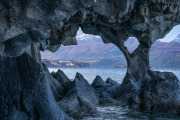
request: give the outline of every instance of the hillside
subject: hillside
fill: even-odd
[[[41,59],[43,60],[41,61],[49,67],[90,67],[90,64],[86,62],[72,61],[61,61],[57,60],[47,59],[43,58],[45,59]]]
[[[60,47],[60,49],[55,53],[51,53],[47,51],[41,53],[43,59],[44,58],[65,61],[69,60],[78,61],[85,61],[90,63],[92,68],[93,67],[110,67],[122,65],[126,65],[126,61],[123,54],[122,53],[116,46],[110,43],[106,44],[104,44],[99,36],[93,36],[80,33],[77,36],[78,45],[76,46],[67,46],[69,47],[64,46]],[[175,40],[172,40],[172,42],[163,42],[159,41],[159,40],[154,43],[151,49],[150,56],[150,63],[151,67],[179,67],[180,69],[180,35],[178,36],[177,36]],[[130,53],[137,47],[139,43],[138,42],[135,37],[130,37],[126,43],[125,42],[125,46],[127,46]]]

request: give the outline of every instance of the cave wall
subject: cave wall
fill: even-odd
[[[143,46],[150,47],[153,42],[158,39],[164,37],[175,25],[179,24],[180,13],[180,1],[176,0],[173,1],[169,0],[121,0],[117,1],[113,0],[112,1],[100,0],[51,0],[53,1],[46,0],[30,1],[16,0],[10,1],[2,0],[0,3],[0,8],[1,18],[0,22],[1,28],[0,34],[1,38],[0,40],[2,52],[4,48],[5,50],[4,54],[6,54],[10,45],[6,41],[11,41],[12,48],[16,50],[15,46],[19,46],[23,47],[22,49],[28,48],[30,44],[35,43],[39,43],[40,49],[43,50],[47,49],[53,52],[55,52],[60,46],[62,44],[66,45],[77,44],[75,39],[76,33],[80,25],[82,28],[83,32],[90,34],[96,35],[100,35],[103,39],[104,42],[111,42],[117,45],[119,41],[123,41],[127,40],[131,36],[136,37]],[[12,42],[17,40],[16,45]],[[26,50],[22,50],[20,54],[21,54]],[[8,44],[6,48],[6,44]]]

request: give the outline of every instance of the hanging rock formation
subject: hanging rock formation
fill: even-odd
[[[165,36],[175,25],[180,24],[180,0],[30,0],[32,1],[24,0],[0,0],[0,73],[1,91],[3,95],[0,100],[2,102],[0,110],[0,117],[3,119],[11,119],[16,120],[16,118],[21,119],[49,119],[51,116],[51,120],[68,119],[67,115],[63,112],[54,99],[59,100],[63,95],[63,85],[51,76],[46,67],[41,61],[39,50],[48,50],[55,52],[62,45],[73,45],[78,43],[75,38],[77,30],[81,27],[84,33],[99,35],[102,37],[104,43],[114,43],[124,54],[128,64],[128,70],[123,82],[116,91],[116,97],[122,102],[134,108],[139,108],[143,111],[146,110],[151,112],[154,111],[163,112],[176,111],[172,113],[179,113],[179,82],[173,73],[164,73],[154,72],[150,70],[149,61],[149,51],[152,45],[156,40]],[[131,35],[137,38],[140,44],[136,50],[131,55],[124,45],[124,43]],[[159,109],[154,107],[157,106],[162,106],[167,109]],[[150,99],[148,103],[144,104],[146,99]],[[163,89],[162,85],[168,86]],[[171,95],[178,95],[175,98]],[[164,102],[167,97],[168,102]],[[173,105],[171,101],[176,101]]]

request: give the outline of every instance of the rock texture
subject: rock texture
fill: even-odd
[[[106,81],[106,83],[107,83],[114,87],[119,87],[121,85],[119,83],[115,81],[110,78],[109,77]]]
[[[99,105],[98,98],[96,94],[94,89],[90,85],[84,77],[79,73],[77,73],[75,78],[73,82],[70,85],[69,83],[68,91],[64,98],[59,101],[58,103],[64,111],[70,115],[71,116],[77,118],[82,117],[88,115],[95,114],[97,111],[95,107],[97,107]]]
[[[63,71],[59,69],[56,73],[54,72],[51,73],[54,77],[55,78],[59,81],[59,84],[60,82],[63,86],[66,82],[67,83],[72,81],[65,75]]]
[[[99,98],[99,103],[102,105],[107,105],[105,106],[110,105],[117,105],[118,103],[114,98],[114,94],[117,88],[117,87],[112,86],[112,84],[107,84],[109,83],[104,82],[102,78],[100,76],[96,76],[96,77],[91,85],[95,90]],[[111,83],[113,82],[114,83],[116,82],[112,80],[111,79]],[[108,82],[110,79],[109,77]]]
[[[173,73],[167,72],[148,71],[151,77],[151,80],[144,81],[144,83],[142,83],[141,87],[140,87],[134,83],[136,82],[132,79],[131,78],[131,83],[127,84],[123,86],[119,87],[118,93],[117,93],[120,97],[121,102],[125,105],[125,104],[130,106],[131,107],[136,110],[149,112],[152,113],[164,113],[175,114],[179,114],[180,102],[180,96],[179,98],[180,90],[180,83],[178,79]]]
[[[27,54],[24,54],[18,57],[0,57],[0,95],[1,93],[0,102],[1,102],[0,107],[0,119],[3,120],[27,120],[31,119],[36,120],[61,120],[70,119],[59,107],[55,99],[51,89],[48,76],[43,71],[43,70],[39,64],[32,58]]]
[[[2,102],[0,112],[0,116],[3,119],[25,119],[29,118],[36,119],[47,119],[56,120],[68,118],[57,105],[52,92],[56,90],[58,82],[55,82],[52,78],[49,82],[48,75],[43,71],[47,71],[40,60],[39,50],[43,50],[47,49],[54,52],[59,48],[61,44],[67,45],[76,44],[75,35],[80,26],[85,33],[96,35],[100,35],[105,43],[111,42],[117,46],[124,54],[126,58],[128,66],[127,74],[123,82],[119,87],[117,97],[120,98],[129,94],[135,96],[139,94],[133,90],[144,91],[145,95],[149,93],[143,88],[152,88],[156,87],[155,84],[146,84],[147,82],[152,83],[155,81],[153,76],[159,76],[158,73],[151,74],[149,64],[149,51],[154,41],[165,36],[174,26],[180,23],[180,0],[105,0],[30,0],[12,0],[14,1],[0,0],[0,50],[1,60],[0,64],[1,90],[3,98],[0,99]],[[179,96],[175,97],[176,98],[170,96],[179,91],[179,81],[175,80],[169,80],[169,78],[164,77],[161,79],[165,82],[158,83],[159,88],[161,84],[170,85],[163,89],[158,88],[159,94],[152,92],[156,96],[166,93],[167,95],[158,99],[154,99],[149,102],[159,107],[158,103],[161,103],[162,106],[166,106],[168,111],[174,110],[179,111],[173,105],[167,108],[166,97],[168,101],[178,101],[174,103],[178,107]],[[89,100],[92,101],[92,99],[87,99],[84,95],[89,93],[81,90],[87,88],[75,89],[84,87],[80,84],[89,86],[78,77],[74,82],[74,86],[71,91],[69,91],[67,95],[75,95],[75,103],[80,103],[78,100],[85,100],[83,106],[89,107],[87,103],[93,106]],[[140,44],[134,52],[130,54],[124,44],[124,43],[131,35],[137,38]],[[121,100],[131,106],[132,99],[128,102],[127,97]],[[80,97],[83,91],[82,97],[83,98],[78,99],[77,94],[77,89]],[[26,55],[20,56],[25,52],[31,56]],[[141,102],[141,104],[145,102],[144,96]],[[63,104],[68,108],[69,104]],[[160,113],[165,109],[159,109]],[[80,108],[75,105],[72,107]]]

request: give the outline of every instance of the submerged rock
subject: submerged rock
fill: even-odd
[[[90,85],[84,77],[79,73],[77,73],[75,79],[69,85],[68,91],[64,98],[61,99],[58,103],[65,112],[71,116],[75,117],[81,117],[85,116],[89,114],[95,114],[97,112],[95,107],[99,105],[98,100],[98,98],[93,87],[90,86]]]
[[[34,120],[59,120],[70,119],[62,110],[58,105],[55,99],[52,91],[50,86],[50,82],[49,78],[38,63],[32,57],[25,53],[25,54],[22,55],[18,57],[0,57],[0,96],[1,94],[0,101],[0,119],[3,120],[25,120],[29,119]]]

